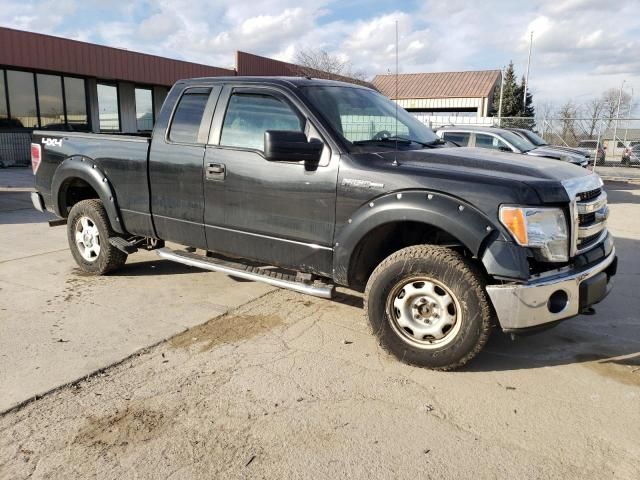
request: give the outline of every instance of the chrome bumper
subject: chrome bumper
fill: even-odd
[[[502,330],[514,330],[530,328],[569,318],[579,314],[581,309],[580,302],[580,285],[584,282],[603,272],[612,265],[616,257],[614,248],[609,255],[596,265],[584,270],[576,270],[560,273],[531,281],[525,284],[489,285],[486,289],[496,311]],[[550,297],[559,290],[566,295],[566,305],[554,314],[550,307]],[[611,283],[607,283],[606,288],[606,293],[592,303],[597,303],[611,290]]]
[[[41,195],[37,192],[31,192],[31,200],[33,205],[35,209],[41,212],[45,212],[45,207],[43,199]]]

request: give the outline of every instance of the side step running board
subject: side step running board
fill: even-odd
[[[274,286],[324,298],[332,298],[334,286],[318,281],[308,282],[302,281],[295,276],[276,272],[270,270],[215,258],[206,257],[185,251],[178,251],[162,248],[155,251],[162,258],[198,268],[224,273],[228,275],[249,280],[263,282]]]

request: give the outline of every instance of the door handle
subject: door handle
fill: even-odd
[[[213,180],[224,180],[226,172],[226,168],[224,164],[214,163],[208,163],[206,169],[206,179]]]

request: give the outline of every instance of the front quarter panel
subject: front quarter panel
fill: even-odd
[[[334,279],[341,284],[347,284],[350,277],[349,268],[351,257],[360,241],[370,232],[381,225],[401,221],[419,222],[437,227],[455,237],[475,256],[481,251],[485,238],[494,231],[494,227],[484,214],[465,202],[440,192],[421,190],[409,190],[385,194],[372,199],[353,213],[336,238],[334,261]]]

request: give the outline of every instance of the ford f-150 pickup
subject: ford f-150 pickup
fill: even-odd
[[[427,127],[376,91],[351,84],[306,78],[219,77],[177,81],[165,101],[151,137],[43,131],[34,132],[31,150],[36,192],[31,196],[36,209],[48,209],[66,221],[69,246],[76,263],[87,273],[102,275],[124,266],[127,256],[139,249],[156,249],[161,258],[328,298],[338,285],[364,292],[364,311],[382,346],[404,362],[444,370],[463,366],[483,348],[493,327],[515,334],[544,328],[587,311],[608,294],[618,261],[606,226],[608,198],[598,175],[563,162],[471,148],[450,148]],[[188,248],[167,249],[165,240]]]

